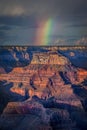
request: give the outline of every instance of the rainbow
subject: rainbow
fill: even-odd
[[[39,26],[36,32],[35,45],[49,45],[51,41],[51,37],[50,36],[52,32],[53,28],[53,20],[51,19],[50,19],[40,22]]]

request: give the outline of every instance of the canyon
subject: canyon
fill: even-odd
[[[0,107],[1,105],[0,112],[0,128],[4,130],[8,128],[8,129],[17,130],[31,130],[36,129],[34,130],[42,129],[43,127],[47,130],[49,129],[56,130],[60,129],[61,130],[79,130],[86,129],[87,127],[87,70],[73,65],[69,58],[60,53],[60,50],[68,50],[68,48],[48,47],[3,47],[1,48],[0,49]],[[72,47],[71,49],[70,57],[75,57],[75,55],[72,51]],[[87,48],[82,48],[80,46],[79,49],[85,49]],[[5,120],[5,125],[3,125],[3,124]],[[74,48],[74,49],[78,49],[79,48]],[[16,126],[17,123],[17,128]]]

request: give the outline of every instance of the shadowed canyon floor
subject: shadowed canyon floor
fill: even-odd
[[[66,47],[0,47],[0,129],[3,130],[83,130],[87,129],[87,69],[86,67],[87,63],[82,63],[82,56],[87,61],[87,47],[80,47],[74,48]],[[79,64],[81,56],[81,65],[78,66],[78,63],[73,62],[79,59]]]

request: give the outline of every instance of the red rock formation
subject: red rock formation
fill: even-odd
[[[82,69],[77,69],[71,65],[70,61],[65,57],[56,52],[55,52],[51,51],[53,52],[43,53],[34,53],[33,58],[31,62],[32,63],[25,67],[17,67],[13,69],[10,73],[6,74],[1,74],[0,76],[0,80],[6,80],[9,82],[13,82],[14,84],[13,88],[11,88],[11,91],[18,94],[24,95],[25,93],[25,88],[28,88],[30,97],[36,95],[41,98],[47,97],[45,98],[47,98],[50,96],[58,96],[62,94],[60,93],[66,93],[66,95],[70,93],[70,94],[72,93],[72,89],[67,86],[69,85],[66,85],[64,80],[60,75],[59,73],[62,72],[64,76],[64,78],[70,82],[71,84],[75,84],[80,83],[87,77],[87,71]],[[23,84],[22,88],[18,87],[18,85],[21,81]]]
[[[86,70],[74,67],[67,58],[56,52],[58,48],[54,48],[49,47],[50,52],[44,53],[35,53],[33,54],[33,58],[30,64],[24,67],[15,67],[12,71],[7,74],[5,73],[3,68],[1,68],[0,78],[1,82],[2,80],[6,80],[8,83],[11,82],[13,83],[13,87],[10,88],[10,91],[14,93],[18,94],[24,97],[24,96],[28,95],[28,99],[23,102],[9,102],[4,110],[0,121],[4,120],[3,119],[3,115],[6,116],[5,120],[9,118],[8,114],[16,114],[23,115],[29,114],[29,117],[23,117],[22,123],[24,124],[16,128],[21,129],[23,125],[27,124],[28,125],[22,128],[28,129],[26,128],[31,128],[31,124],[30,122],[35,119],[36,120],[36,127],[39,119],[39,122],[44,123],[49,126],[50,118],[51,118],[54,124],[54,119],[56,120],[55,116],[52,115],[57,115],[58,117],[57,121],[59,121],[60,117],[66,119],[64,120],[68,120],[68,124],[70,123],[70,119],[75,111],[83,111],[82,101],[82,97],[78,97],[81,95],[76,96],[75,91],[73,87],[73,85],[77,85],[77,86],[74,87],[81,87],[77,84],[81,84],[86,78],[87,80],[87,72]],[[26,53],[25,57],[28,59],[29,55]],[[16,47],[17,51],[19,51],[23,48],[17,48]],[[15,54],[14,55],[16,60],[18,60]],[[33,126],[32,125],[32,129],[35,129],[35,126]],[[33,99],[35,98],[32,96],[37,96],[37,98]],[[21,50],[26,52],[26,47],[25,50]],[[33,114],[34,118],[31,118]],[[70,126],[70,130],[71,128],[73,126]],[[85,88],[84,85],[83,88]],[[68,115],[72,114],[71,115],[71,116]],[[59,122],[55,123],[58,124],[58,123]],[[50,99],[53,98],[52,100]],[[35,125],[35,121],[34,124]]]

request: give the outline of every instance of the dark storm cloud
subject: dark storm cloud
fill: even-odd
[[[5,32],[1,31],[0,32],[0,39],[3,39],[5,36],[6,38],[6,36]]]
[[[87,29],[84,30],[83,28],[87,27],[87,0],[0,0],[0,39],[5,40],[6,44],[10,41],[9,44],[14,44],[14,40],[16,40],[20,45],[23,43],[33,43],[32,41],[34,40],[36,31],[38,27],[39,22],[42,21],[46,20],[51,19],[57,23],[56,27],[57,26],[61,26],[60,29],[56,31],[57,32],[53,34],[52,39],[54,43],[55,39],[59,38],[58,43],[61,41],[64,42],[64,40],[59,40],[63,38],[61,36],[65,37],[62,39],[70,39],[72,40],[87,34]],[[73,38],[69,37],[72,36],[73,36]],[[82,31],[81,29],[82,26]]]
[[[14,0],[0,0],[0,24],[14,25],[21,26],[26,26],[24,25],[31,27],[37,27],[37,19],[42,20],[40,19],[49,18],[58,18],[58,20],[66,22],[66,21],[71,22],[79,21],[85,22],[87,19],[87,0]]]
[[[27,26],[31,28],[33,28],[37,27],[37,24],[35,18],[27,16],[0,16],[0,24],[2,24],[12,26],[12,25],[17,26]],[[6,25],[5,28],[7,27]]]
[[[4,26],[6,25],[2,26],[4,25],[0,26],[0,30],[6,30],[4,31],[9,30],[12,28],[9,26]]]
[[[0,45],[3,45],[4,41],[7,40],[8,40],[8,36],[5,31],[0,31]]]
[[[86,27],[87,29],[87,23],[82,23],[84,24],[78,24],[68,25],[68,27],[76,27],[74,28],[79,27]]]
[[[77,15],[75,14],[80,15],[87,14],[87,1],[85,0],[14,0],[16,1],[12,0],[0,0],[0,14],[3,15],[3,14],[6,15],[19,15],[23,14],[28,15],[34,14],[38,16],[48,17],[60,15]]]

